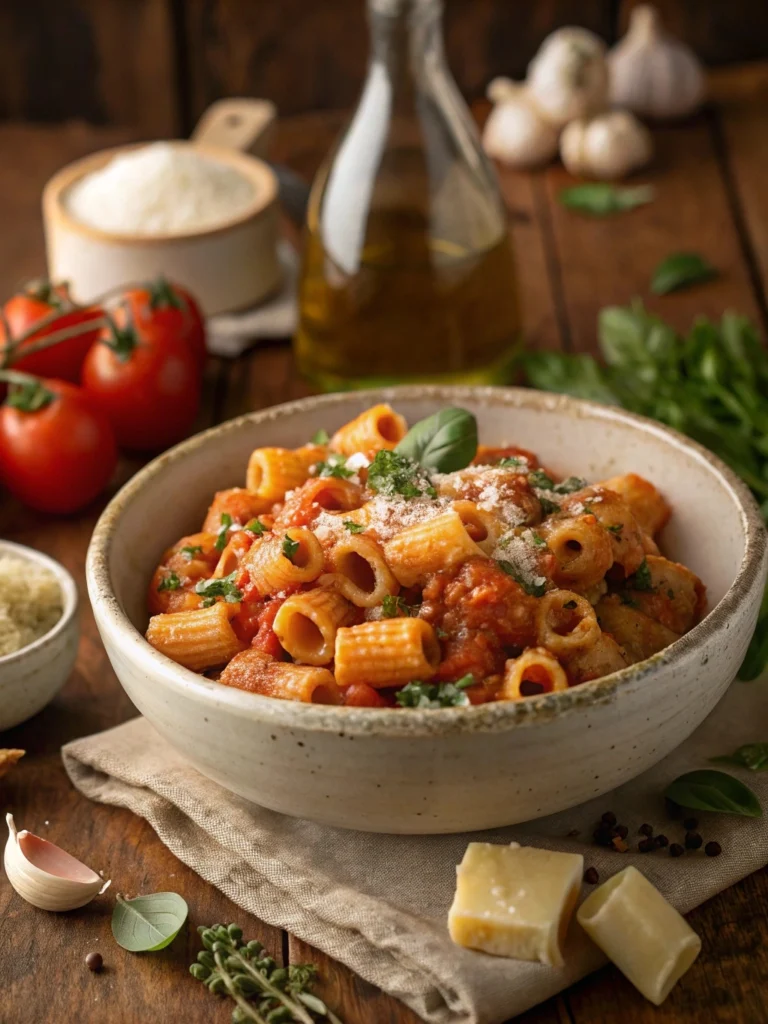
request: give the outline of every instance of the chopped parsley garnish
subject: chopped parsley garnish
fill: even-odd
[[[436,634],[439,639],[446,639],[449,637],[449,633],[444,629],[437,627],[435,630]]]
[[[356,523],[350,520],[343,521],[343,525],[350,533],[354,534],[358,534],[364,531],[365,527],[363,524]]]
[[[606,529],[617,537],[618,540],[621,540],[621,535],[623,528],[623,524],[621,523],[614,524],[608,525],[607,524]]]
[[[546,490],[554,490],[555,486],[554,481],[544,470],[538,469],[528,473],[528,482],[531,487]]]
[[[188,545],[190,546],[185,546],[180,549],[180,553],[184,555],[188,561],[193,560],[197,555],[202,553],[203,549],[201,545]]]
[[[400,690],[396,694],[397,703],[402,707],[436,709],[447,707],[468,706],[470,702],[465,690],[474,684],[474,678],[471,674],[463,677],[457,681],[435,684],[430,684],[418,681],[409,682]]]
[[[557,502],[553,501],[547,497],[539,495],[538,498],[543,514],[546,515],[556,513],[560,511],[560,506]]]
[[[283,538],[282,547],[282,553],[292,564],[295,555],[300,546],[299,542],[292,539],[287,535]]]
[[[367,482],[369,487],[378,494],[389,496],[399,495],[406,498],[412,498],[426,495],[433,498],[437,498],[437,493],[426,473],[419,464],[409,457],[395,451],[379,450],[369,467]]]
[[[345,456],[339,453],[330,453],[325,461],[319,462],[316,467],[316,474],[320,477],[331,477],[341,479],[348,479],[354,475],[353,471],[347,468]]]
[[[519,468],[527,466],[527,461],[517,456],[510,456],[501,458],[496,464],[498,468]]]
[[[528,594],[535,597],[542,597],[546,591],[547,579],[542,576],[538,576],[526,579],[524,575],[510,562],[502,559],[503,560],[496,560],[496,564],[509,576],[522,587],[523,590]]]
[[[329,443],[330,437],[328,433],[325,429],[321,428],[312,437],[311,443],[317,445],[325,445]]]
[[[258,518],[254,518],[247,523],[244,528],[247,531],[259,536],[267,532],[267,528]]]
[[[530,541],[536,547],[546,546],[546,542],[544,538],[534,530],[528,530],[524,535],[525,539]]]
[[[574,476],[570,476],[561,482],[554,485],[553,489],[556,493],[565,495],[573,493],[582,489],[588,484],[584,479]]]
[[[242,600],[243,595],[241,590],[236,585],[234,581],[238,570],[234,570],[229,576],[200,580],[195,587],[195,593],[203,597],[202,606],[206,608],[212,606],[215,602],[217,597],[222,597],[228,603],[236,603]]]
[[[382,613],[385,618],[397,617],[401,615],[405,617],[415,617],[418,613],[420,606],[419,604],[409,605],[401,596],[385,595],[382,602]]]
[[[228,533],[233,521],[231,516],[227,513],[223,513],[220,518],[220,525],[214,545],[215,550],[221,552],[226,546]]]
[[[631,589],[637,591],[653,591],[654,589],[650,568],[645,557],[635,573],[627,579],[627,586]]]
[[[167,591],[173,591],[179,589],[181,586],[181,581],[178,575],[174,572],[171,572],[161,580],[157,587],[158,592]]]

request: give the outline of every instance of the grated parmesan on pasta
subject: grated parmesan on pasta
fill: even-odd
[[[11,654],[29,645],[50,631],[62,615],[63,607],[61,588],[53,573],[30,560],[0,553],[0,656]]]

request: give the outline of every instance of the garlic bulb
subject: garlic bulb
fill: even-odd
[[[629,109],[641,115],[659,119],[682,117],[694,111],[702,102],[706,89],[704,75],[701,64],[691,49],[668,35],[662,27],[657,10],[651,5],[640,5],[632,11],[628,33],[608,54],[610,77],[610,98],[615,105]]]
[[[486,92],[495,104],[488,118],[483,133],[483,146],[488,155],[511,167],[531,167],[547,163],[556,155],[558,147],[558,130],[542,116],[532,101],[525,87],[508,79],[501,78],[492,80]]]
[[[7,876],[12,886],[21,897],[34,906],[48,911],[65,911],[82,907],[107,889],[110,884],[85,865],[55,845],[25,830],[17,833],[13,817],[9,812],[6,817],[9,833],[4,855],[4,863]]]
[[[613,111],[598,116],[590,120],[575,120],[566,127],[560,138],[560,155],[565,167],[573,174],[602,179],[612,179],[619,178],[647,163],[651,158],[654,149],[649,131],[629,111]]]
[[[569,27],[559,29],[546,38],[528,67],[527,85],[533,99],[543,115],[558,127],[576,118],[589,116],[605,107],[608,96],[608,70],[605,58],[605,44],[595,35],[586,29]]]

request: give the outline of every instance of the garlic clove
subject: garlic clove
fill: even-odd
[[[485,124],[482,141],[486,153],[507,166],[524,168],[542,165],[552,160],[558,149],[558,130],[542,116],[531,99],[525,87],[508,79],[496,79],[489,86],[489,96],[492,91],[499,97]]]
[[[571,122],[564,130],[560,138],[560,155],[566,169],[572,174],[605,180],[618,179],[649,162],[653,153],[653,143],[649,130],[629,111],[613,111],[595,117],[590,120],[582,119]]]
[[[21,897],[34,906],[49,911],[65,911],[82,907],[107,889],[110,884],[84,864],[54,844],[25,830],[17,832],[13,817],[9,812],[6,817],[9,833],[4,855],[4,864],[7,876],[12,886]]]
[[[633,8],[627,33],[608,53],[610,76],[610,100],[615,105],[629,109],[642,116],[659,119],[671,119],[687,116],[699,107],[706,93],[706,82],[702,65],[690,47],[670,36],[663,28],[656,8],[646,3]]]
[[[567,27],[556,30],[547,37],[530,63],[527,72],[527,87],[541,114],[559,128],[576,118],[587,117],[605,108],[608,100],[608,68],[605,57],[605,43],[597,36],[585,28]]]

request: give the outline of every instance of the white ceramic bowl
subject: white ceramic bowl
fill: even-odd
[[[680,744],[717,704],[737,671],[754,626],[766,576],[766,534],[751,495],[735,475],[706,450],[658,424],[618,410],[528,390],[421,386],[305,399],[234,420],[190,439],[145,467],[113,500],[96,527],[87,560],[87,579],[97,623],[115,671],[132,700],[163,737],[199,771],[234,792],[274,810],[344,827],[394,833],[442,833],[502,826],[571,807],[633,778]],[[561,692],[521,701],[437,710],[376,710],[305,705],[258,696],[219,685],[173,663],[144,641],[146,587],[164,547],[198,527],[213,491],[242,483],[249,453],[255,445],[301,445],[321,427],[330,432],[374,402],[388,399],[411,423],[445,405],[462,405],[477,414],[482,440],[490,444],[511,441],[536,451],[555,472],[597,480],[627,469],[650,477],[671,501],[675,512],[663,538],[664,550],[696,571],[708,585],[711,611],[691,632],[651,659],[614,675]]]
[[[78,616],[78,592],[73,578],[62,565],[45,555],[28,547],[0,540],[0,554],[5,553],[37,564],[51,571],[57,579],[62,592],[63,612],[61,617],[50,631],[34,642],[16,652],[0,657],[0,731],[10,728],[30,718],[48,704],[63,685],[72,671],[77,652],[79,633]]]

